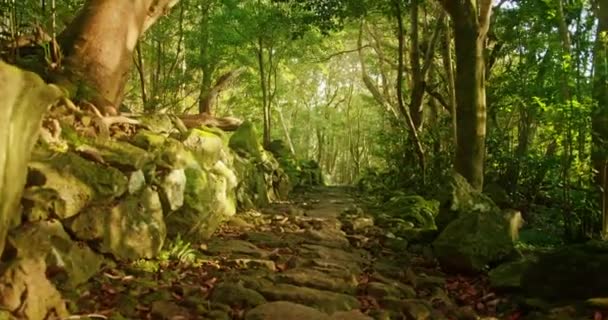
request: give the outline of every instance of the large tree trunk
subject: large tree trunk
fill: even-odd
[[[594,68],[595,72],[593,88],[594,97],[596,104],[593,112],[592,131],[593,148],[592,157],[593,162],[596,172],[596,180],[600,193],[600,207],[602,211],[603,218],[602,227],[602,238],[608,238],[608,151],[608,110],[608,37],[606,33],[608,32],[608,0],[598,0],[597,16],[599,20],[594,58]]]
[[[485,151],[486,123],[485,67],[484,52],[487,33],[489,27],[492,5],[491,0],[468,0],[464,1],[442,0],[442,4],[450,15],[454,23],[456,55],[456,66],[457,138],[455,165],[455,170],[463,176],[477,190],[482,190],[483,182]]]
[[[66,74],[70,82],[87,85],[89,94],[87,99],[109,112],[116,110],[123,97],[123,91],[132,61],[132,54],[141,35],[173,6],[180,0],[88,0],[77,16],[59,38],[65,57],[65,66]]]

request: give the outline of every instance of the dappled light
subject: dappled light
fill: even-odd
[[[493,1],[489,0],[129,0],[0,0],[0,319],[42,320],[46,319],[379,320],[608,320],[608,243],[608,0]]]

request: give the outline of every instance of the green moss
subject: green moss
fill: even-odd
[[[230,138],[229,145],[234,151],[243,156],[257,158],[261,158],[261,153],[263,149],[258,139],[258,134],[254,124],[246,120],[232,135]]]

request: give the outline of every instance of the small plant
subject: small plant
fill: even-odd
[[[165,249],[160,253],[159,258],[161,260],[176,260],[182,263],[191,263],[195,261],[196,257],[196,250],[192,248],[190,243],[183,240],[179,234],[178,234],[174,240],[167,243]]]

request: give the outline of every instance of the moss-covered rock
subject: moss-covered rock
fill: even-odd
[[[19,228],[13,229],[9,235],[8,242],[10,246],[15,252],[16,257],[24,259],[31,258],[44,258],[47,268],[52,270],[52,272],[47,273],[53,282],[65,288],[72,288],[89,280],[89,278],[99,271],[103,262],[103,257],[95,253],[87,246],[83,243],[73,241],[70,236],[66,233],[61,223],[57,220],[51,220],[21,225]]]
[[[523,275],[534,262],[523,259],[521,260],[504,263],[493,269],[488,273],[491,286],[496,289],[511,290],[521,289]]]
[[[183,141],[183,145],[194,154],[196,158],[203,167],[209,168],[216,164],[219,160],[226,162],[229,154],[223,135],[216,130],[212,130],[204,127],[190,130]]]
[[[55,217],[62,219],[69,218],[77,214],[93,201],[106,200],[110,201],[124,194],[127,189],[127,177],[117,170],[85,159],[73,153],[49,153],[41,151],[35,153],[33,160],[29,165],[30,172],[28,186],[24,193],[25,205],[24,215],[28,221],[35,221]]]
[[[161,134],[146,130],[141,130],[133,137],[130,140],[134,145],[146,150],[152,150],[161,147],[166,141],[167,137]]]
[[[235,152],[240,155],[249,158],[261,158],[261,153],[263,149],[258,139],[258,134],[254,124],[249,121],[245,121],[239,127],[232,135],[230,138],[229,145]]]
[[[438,230],[442,230],[452,221],[464,214],[480,212],[487,212],[496,211],[498,208],[490,198],[485,195],[474,190],[463,176],[454,172],[445,189],[439,190],[438,199],[440,203],[440,210],[435,220]]]
[[[608,278],[604,275],[608,260],[608,242],[592,241],[585,244],[572,245],[558,248],[552,251],[539,256],[538,261],[525,270],[521,282],[522,288],[527,295],[551,300],[584,299],[608,296]]]
[[[416,195],[397,195],[388,200],[384,208],[389,211],[391,216],[398,218],[411,223],[413,228],[428,229],[436,229],[435,220],[439,210],[439,203],[435,200],[427,200],[420,196]]]
[[[186,184],[184,196],[184,205],[177,211],[168,215],[166,219],[170,235],[182,234],[186,238],[192,241],[200,241],[208,239],[215,231],[221,223],[225,221],[236,213],[236,197],[234,191],[236,178],[228,176],[229,168],[222,168],[221,160],[216,169],[216,173],[206,171],[201,168],[191,167],[185,169],[186,180]]]
[[[259,305],[266,303],[266,299],[259,293],[253,290],[248,289],[237,283],[219,283],[214,289],[211,295],[210,299],[212,302],[225,304],[232,307],[247,308],[253,308]]]
[[[490,264],[497,264],[516,256],[515,242],[518,229],[521,224],[521,214],[517,212],[507,212],[493,211],[491,212],[476,212],[463,215],[453,221],[444,229],[433,243],[435,255],[443,268],[451,271],[464,272],[480,272]]]
[[[330,314],[339,311],[345,311],[359,308],[359,302],[354,296],[327,291],[314,289],[306,287],[302,287],[286,284],[275,284],[277,285],[265,286],[260,287],[258,291],[269,300],[274,301],[287,300],[313,307],[317,309]]]
[[[99,251],[109,253],[119,259],[133,260],[143,258],[153,258],[160,252],[166,236],[166,228],[161,204],[158,193],[147,187],[141,194],[129,196],[115,204],[94,206],[89,208],[68,222],[68,227],[73,235],[79,239],[87,241],[93,241],[99,244]]]

